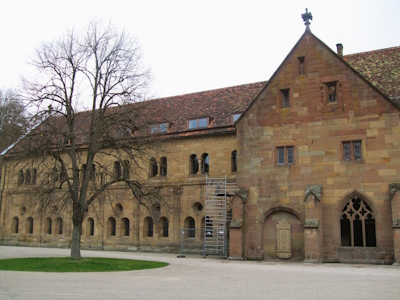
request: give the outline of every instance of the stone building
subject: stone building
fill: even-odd
[[[115,199],[111,203],[103,202],[88,210],[82,229],[82,248],[88,248],[139,251],[178,251],[180,241],[180,228],[194,229],[182,237],[186,247],[201,250],[204,237],[206,175],[215,178],[227,176],[227,181],[236,183],[238,189],[230,204],[232,219],[229,225],[229,257],[236,259],[287,259],[311,262],[363,262],[386,263],[399,262],[400,255],[400,47],[379,50],[343,56],[343,47],[339,43],[335,53],[312,33],[306,19],[306,30],[282,63],[268,81],[148,101],[158,120],[150,130],[163,136],[165,153],[154,153],[148,169],[128,171],[142,178],[149,187],[164,183],[165,196],[170,198],[176,210],[169,211],[157,206],[157,220],[131,200],[129,192],[123,185],[115,187]],[[68,247],[71,239],[71,223],[67,208],[63,215],[48,212],[39,218],[32,217],[21,202],[31,187],[35,170],[22,170],[22,175],[5,168],[1,190],[1,244]],[[5,151],[3,155],[5,163],[12,160]]]

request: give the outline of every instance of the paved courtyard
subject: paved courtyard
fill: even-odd
[[[28,272],[0,271],[0,300],[11,299],[134,299],[400,299],[400,268],[391,266],[336,264],[312,264],[273,262],[231,261],[213,257],[203,258],[197,255],[179,258],[174,254],[160,254],[98,251],[82,251],[82,256],[90,256],[163,261],[171,264],[166,267],[152,270],[100,273],[50,273]],[[0,259],[16,257],[69,256],[69,249],[60,249],[0,246]]]

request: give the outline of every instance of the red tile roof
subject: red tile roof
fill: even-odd
[[[170,122],[168,133],[183,136],[188,136],[234,130],[233,123],[232,114],[243,112],[266,83],[266,81],[254,83],[189,94],[158,99],[148,101],[148,108],[153,114],[153,122],[156,123]],[[203,117],[209,117],[209,126],[200,130],[188,130],[188,120]]]
[[[385,94],[391,98],[400,97],[400,46],[372,51],[353,54],[344,56],[344,60],[352,66],[357,71],[373,84],[376,87]]]

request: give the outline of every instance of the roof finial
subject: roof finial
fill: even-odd
[[[306,9],[306,13],[305,13],[301,15],[306,26],[306,31],[310,31],[310,27],[309,29],[310,22],[308,21],[312,20],[312,15],[310,11],[309,13],[307,7]]]

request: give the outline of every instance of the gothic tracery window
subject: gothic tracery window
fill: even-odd
[[[376,247],[376,237],[375,220],[374,215],[370,207],[363,200],[358,197],[353,197],[345,206],[342,211],[340,216],[341,238],[341,246],[367,247]]]

